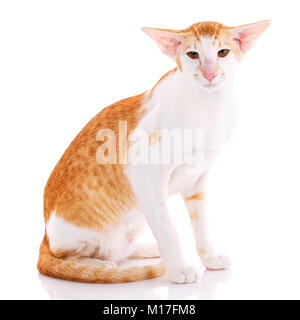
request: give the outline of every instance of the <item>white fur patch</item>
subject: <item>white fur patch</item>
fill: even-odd
[[[62,218],[57,216],[53,211],[46,226],[46,229],[49,240],[50,247],[53,252],[57,250],[74,250],[79,256],[93,257],[105,260],[111,260],[118,261],[128,256],[134,250],[135,238],[137,235],[139,230],[145,223],[143,216],[135,209],[128,213],[124,218],[118,227],[105,234],[81,227],[76,226],[66,221]]]

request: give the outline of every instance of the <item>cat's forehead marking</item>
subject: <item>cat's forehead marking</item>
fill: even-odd
[[[223,24],[216,22],[200,22],[194,24],[187,28],[183,30],[184,32],[191,33],[191,35],[195,37],[196,37],[199,41],[200,37],[204,37],[217,38],[219,35],[221,30],[225,27]]]
[[[216,22],[200,22],[192,25],[185,29],[177,31],[186,34],[186,40],[183,46],[186,50],[192,44],[195,49],[201,47],[205,41],[206,45],[208,40],[212,46],[216,47],[220,47],[222,46],[221,42],[221,38],[226,34],[227,27],[220,23]]]

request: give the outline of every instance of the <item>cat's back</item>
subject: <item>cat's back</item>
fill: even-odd
[[[118,146],[119,122],[124,121],[127,125],[127,136],[137,125],[144,112],[142,107],[145,93],[121,100],[107,107],[101,111],[94,117],[87,124],[75,138],[66,150],[51,173],[44,190],[44,215],[46,222],[51,214],[54,210],[58,215],[68,213],[70,220],[76,211],[84,210],[84,207],[80,205],[85,202],[85,209],[89,210],[89,205],[97,211],[107,211],[103,207],[103,203],[112,206],[125,201],[123,198],[128,197],[130,192],[127,180],[123,172],[123,166],[118,163]],[[96,157],[97,150],[104,141],[100,141],[96,139],[98,131],[102,129],[108,129],[114,132],[116,139],[116,164],[98,164]]]

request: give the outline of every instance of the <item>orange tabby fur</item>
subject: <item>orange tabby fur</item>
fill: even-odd
[[[144,112],[141,108],[145,93],[122,100],[104,109],[89,122],[72,142],[59,161],[49,178],[44,191],[44,216],[46,224],[51,214],[56,209],[56,215],[77,226],[108,233],[111,227],[118,224],[122,212],[126,212],[136,205],[136,201],[126,177],[123,172],[123,164],[113,164],[99,165],[96,160],[96,152],[101,142],[96,140],[97,132],[102,128],[111,128],[117,135],[119,130],[119,121],[127,121],[128,133],[134,129]],[[66,250],[50,251],[47,233],[41,245],[38,266],[40,272],[49,276],[70,280],[89,282],[125,282],[156,277],[165,273],[163,264],[153,266],[137,267],[119,270],[114,269],[93,268],[86,266],[78,266],[76,263],[62,259],[75,254]],[[119,149],[118,140],[115,147]]]
[[[88,123],[74,140],[65,152],[54,169],[46,185],[44,195],[44,210],[45,222],[47,223],[50,213],[56,209],[56,215],[78,226],[81,226],[104,232],[113,224],[118,223],[119,213],[131,209],[135,204],[135,199],[127,180],[123,172],[123,166],[118,163],[118,153],[117,156],[117,164],[110,164],[100,165],[96,160],[96,151],[102,142],[96,140],[97,132],[102,128],[111,128],[118,136],[119,126],[119,121],[127,121],[128,127],[128,133],[134,129],[143,114],[141,106],[144,94],[140,94],[120,101],[104,109]],[[101,217],[97,212],[94,208],[100,209]],[[117,138],[116,145],[117,151],[119,147]]]

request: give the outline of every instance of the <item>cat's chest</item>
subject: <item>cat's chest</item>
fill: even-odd
[[[235,126],[237,117],[236,112],[236,107],[233,102],[221,102],[214,104],[202,107],[201,105],[199,108],[199,112],[194,114],[196,115],[188,120],[192,125],[195,128],[202,131],[203,135],[204,145],[204,150],[214,151],[218,151],[222,146],[226,142]]]
[[[237,115],[236,114],[236,104],[233,99],[223,100],[217,99],[210,101],[178,101],[172,106],[157,107],[157,109],[145,122],[145,127],[150,128],[156,128],[168,130],[171,132],[174,130],[181,130],[183,135],[185,131],[192,130],[194,138],[200,132],[202,137],[204,150],[213,151],[218,151],[226,141],[230,135],[231,131],[235,127]]]

